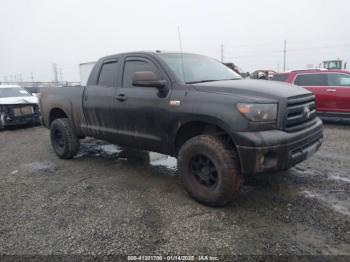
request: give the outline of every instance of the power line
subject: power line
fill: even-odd
[[[275,51],[271,52],[257,53],[255,53],[248,54],[235,56],[226,57],[231,59],[234,58],[249,57],[264,55],[276,54],[280,54],[283,52],[281,51]]]
[[[276,45],[274,46],[280,45],[280,42],[270,42],[258,43],[254,42],[256,43],[246,44],[229,45],[225,45],[226,47],[231,48],[242,48],[247,47],[264,46],[269,46]]]
[[[324,46],[312,47],[305,48],[289,49],[288,51],[294,52],[295,51],[311,50],[318,49],[323,49],[334,48],[345,47],[349,46],[350,48],[350,43],[346,44],[340,45]]]
[[[293,52],[306,51],[318,49],[329,49],[334,48],[345,47],[349,46],[350,48],[350,43],[348,44],[338,45],[328,46],[324,46],[312,47],[302,48],[288,49],[288,52]],[[283,52],[284,52],[284,50],[282,51],[275,51],[258,53],[254,53],[241,55],[228,57],[226,58],[231,58],[229,59],[236,58],[247,57],[264,55],[279,54]]]

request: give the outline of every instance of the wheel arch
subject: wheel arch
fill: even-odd
[[[171,145],[171,149],[172,155],[177,156],[178,152],[181,147],[187,140],[196,136],[206,134],[210,134],[218,136],[222,136],[226,141],[231,144],[235,150],[236,148],[236,144],[231,135],[228,127],[218,121],[211,121],[200,119],[195,119],[197,120],[192,120],[181,123],[177,129],[175,133],[174,138]]]
[[[69,118],[68,114],[61,108],[57,107],[55,107],[50,110],[49,118],[48,127],[50,127],[53,121],[59,118]]]

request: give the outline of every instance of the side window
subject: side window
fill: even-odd
[[[326,86],[328,85],[327,80],[327,75],[325,74],[304,74],[302,75],[298,75],[295,80],[294,83],[295,85],[304,86]]]
[[[329,86],[346,86],[350,87],[350,75],[342,74],[328,74],[328,82]]]
[[[111,61],[103,64],[100,72],[98,81],[98,85],[110,87],[112,87],[116,86],[116,78],[118,70],[117,66],[119,62],[115,61]]]
[[[132,79],[135,72],[142,71],[151,71],[158,75],[158,71],[156,67],[151,63],[144,60],[140,60],[134,59],[136,60],[127,60],[125,63],[123,77],[123,87],[132,87]]]

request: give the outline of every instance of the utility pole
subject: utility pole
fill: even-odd
[[[62,68],[59,69],[60,79],[61,83],[63,83],[63,77]]]
[[[284,52],[283,50],[284,58],[284,62],[283,65],[284,63],[283,69],[285,73],[286,70],[286,60],[287,46],[287,42],[288,41],[284,40]]]
[[[32,71],[31,74],[31,80],[34,84],[34,76]]]
[[[58,83],[58,79],[57,64],[55,63],[52,64],[53,67],[54,81],[57,87]]]
[[[224,60],[224,47],[222,43],[221,45],[221,61],[223,64]]]

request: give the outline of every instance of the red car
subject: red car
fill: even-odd
[[[316,97],[316,107],[319,115],[325,117],[335,117],[343,119],[350,119],[350,71],[342,70],[331,70],[313,69],[311,70],[301,70],[284,73],[278,73],[273,76],[272,80],[285,82],[304,87],[314,93]]]

